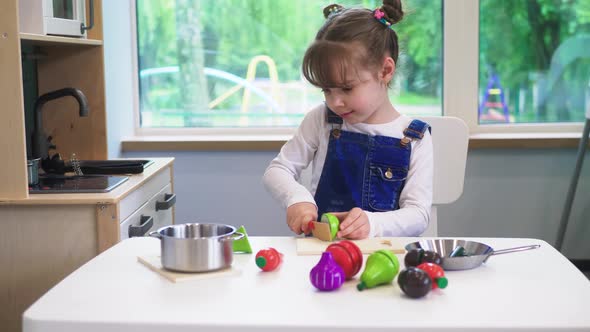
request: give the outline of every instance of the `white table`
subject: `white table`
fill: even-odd
[[[123,241],[81,267],[48,292],[24,313],[24,332],[71,331],[95,332],[122,331],[152,332],[209,331],[405,331],[548,331],[590,331],[590,282],[560,253],[544,241],[531,239],[472,238],[498,249],[531,244],[542,244],[539,249],[490,257],[486,264],[472,270],[448,272],[449,286],[443,290],[432,291],[424,298],[416,300],[403,296],[395,279],[393,284],[359,292],[355,287],[358,280],[346,282],[338,291],[325,293],[316,291],[309,281],[309,272],[320,256],[296,256],[294,237],[250,237],[254,252],[270,245],[285,254],[283,265],[278,271],[263,273],[254,264],[254,254],[234,256],[234,268],[241,270],[241,275],[173,283],[140,264],[137,255],[159,255],[159,240],[152,238],[135,238]]]

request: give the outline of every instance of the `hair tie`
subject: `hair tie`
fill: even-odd
[[[378,8],[373,11],[373,15],[375,19],[387,27],[393,30],[393,26],[389,21],[385,19],[385,13],[380,9],[382,8]]]
[[[324,17],[327,18],[342,11],[344,8],[344,7],[338,4],[332,4],[324,8]]]

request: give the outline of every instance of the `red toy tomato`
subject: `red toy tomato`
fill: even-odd
[[[264,271],[266,272],[274,270],[282,263],[283,254],[279,252],[275,249],[271,247],[258,251],[255,258],[256,265]]]
[[[363,260],[362,253],[359,248],[356,244],[347,240],[343,240],[332,244],[327,247],[326,250],[331,253],[333,257],[335,262],[342,268],[345,274],[346,280],[350,279],[359,272],[362,266]]]
[[[448,280],[444,275],[444,271],[441,266],[433,263],[423,263],[419,265],[418,264],[417,268],[425,271],[432,280],[432,289],[439,287],[443,290],[448,284]]]

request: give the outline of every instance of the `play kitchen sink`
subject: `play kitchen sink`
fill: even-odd
[[[90,111],[88,100],[82,90],[72,87],[66,87],[61,89],[46,93],[36,98],[34,106],[34,126],[31,138],[31,146],[32,154],[28,159],[29,193],[95,193],[108,192],[123,183],[129,178],[124,175],[143,173],[144,169],[154,162],[150,160],[80,160],[76,158],[76,154],[72,152],[68,159],[62,159],[60,153],[49,154],[53,150],[57,151],[57,147],[53,142],[53,137],[46,134],[43,127],[43,120],[42,111],[45,104],[54,100],[66,97],[73,97],[78,103],[80,117],[87,117]]]

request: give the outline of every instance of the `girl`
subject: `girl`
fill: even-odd
[[[374,10],[355,8],[344,8],[338,5],[330,5],[324,9],[326,21],[305,54],[302,67],[303,74],[310,83],[322,89],[326,103],[313,108],[305,117],[293,138],[287,142],[266,170],[263,179],[266,188],[287,210],[287,223],[292,231],[298,234],[309,232],[308,223],[326,212],[332,212],[340,221],[340,229],[337,236],[341,238],[358,239],[376,236],[418,236],[425,230],[429,222],[432,200],[433,162],[432,143],[427,124],[400,114],[389,100],[388,90],[395,71],[398,58],[398,40],[393,26],[404,17],[400,0],[384,0],[382,6]],[[311,192],[297,182],[301,172],[313,160]]]

